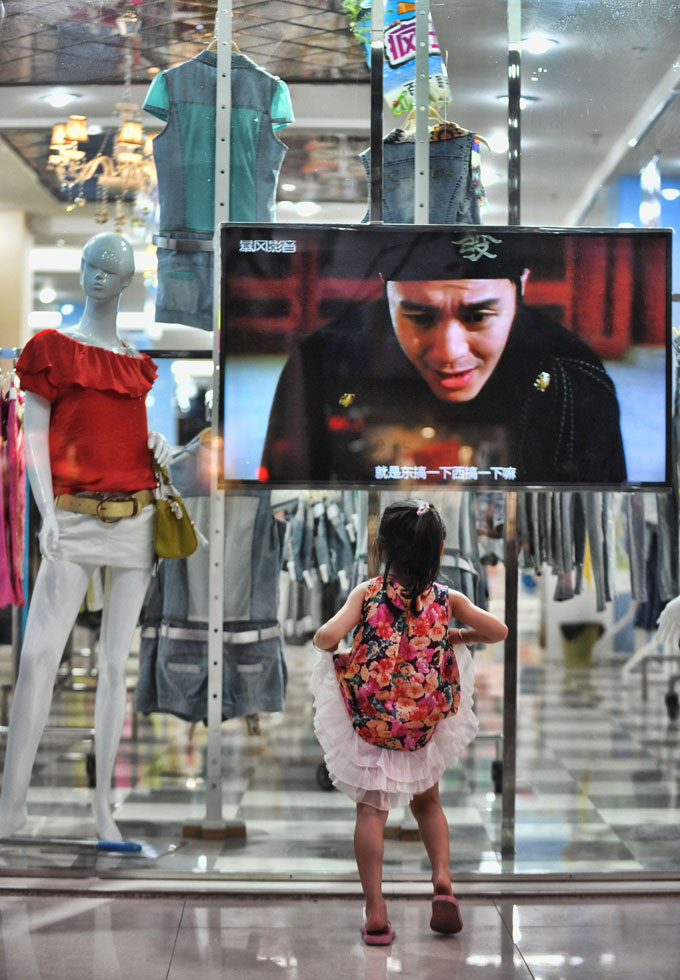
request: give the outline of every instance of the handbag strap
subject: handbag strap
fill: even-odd
[[[180,494],[174,486],[168,468],[159,466],[154,460],[153,468],[156,479],[156,487],[154,491],[156,499],[171,499],[180,498]]]

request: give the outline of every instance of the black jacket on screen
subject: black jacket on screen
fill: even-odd
[[[279,380],[271,412],[262,463],[271,482],[296,484],[314,482],[390,484],[395,480],[376,479],[376,466],[426,466],[428,484],[449,482],[439,467],[466,465],[485,471],[492,467],[512,468],[518,484],[618,484],[627,478],[616,391],[598,356],[577,336],[528,307],[519,307],[504,351],[491,378],[472,401],[454,404],[437,399],[401,350],[393,331],[386,302],[351,307],[346,315],[305,338],[290,355]],[[479,476],[476,482],[498,483],[498,472]]]

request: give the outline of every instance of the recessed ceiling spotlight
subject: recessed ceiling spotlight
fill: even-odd
[[[61,90],[57,90],[41,98],[54,108],[63,108],[82,96]]]
[[[661,193],[664,198],[669,201],[673,201],[680,197],[680,189],[676,188],[669,188],[662,189]]]
[[[40,290],[39,297],[40,302],[44,304],[49,304],[53,302],[56,298],[56,291],[52,287],[46,286]]]
[[[488,138],[487,142],[492,152],[497,153],[505,153],[508,149],[508,140],[507,133],[499,132]]]
[[[549,51],[554,47],[558,45],[557,41],[540,33],[535,33],[522,40],[521,45],[523,50],[531,54],[537,55],[544,54]]]

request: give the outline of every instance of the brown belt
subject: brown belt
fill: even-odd
[[[154,491],[150,489],[144,489],[133,493],[122,495],[93,494],[89,495],[61,494],[55,497],[56,506],[66,511],[97,516],[103,523],[113,523],[125,518],[133,517],[140,513],[143,508],[154,501]]]

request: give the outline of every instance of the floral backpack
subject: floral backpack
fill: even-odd
[[[417,599],[417,613],[412,613],[410,599],[396,581],[380,576],[370,581],[363,604],[361,621],[355,631],[350,653],[334,655],[334,667],[345,703],[356,731],[367,742],[397,751],[412,751],[425,745],[432,736],[439,721],[457,712],[460,698],[460,681],[457,661],[447,639],[449,615],[448,591],[444,586],[433,584]]]

